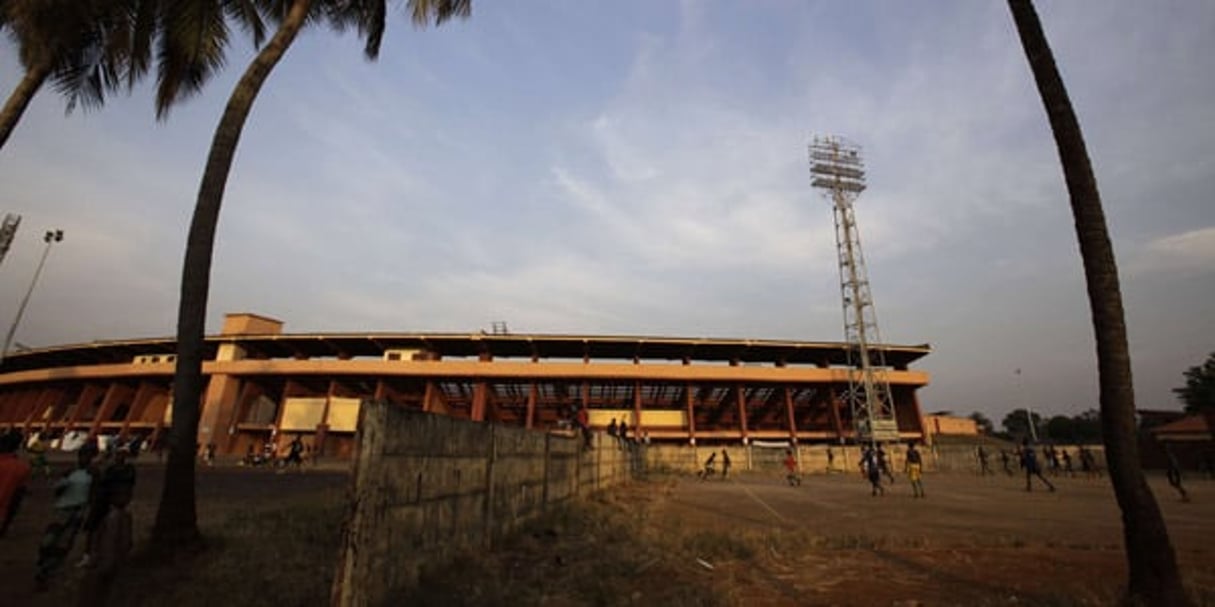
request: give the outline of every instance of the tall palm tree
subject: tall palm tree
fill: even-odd
[[[0,149],[5,144],[31,100],[49,79],[66,98],[68,112],[78,106],[95,107],[103,104],[106,91],[131,86],[143,72],[131,67],[146,62],[146,50],[153,32],[155,0],[0,0],[0,29],[5,29],[18,47],[18,58],[26,71],[0,111]]]
[[[202,364],[205,323],[214,240],[224,191],[242,129],[259,91],[302,27],[311,20],[326,20],[337,28],[356,27],[365,37],[365,53],[370,60],[377,57],[385,25],[387,0],[283,0],[259,3],[263,11],[268,11],[278,22],[277,30],[253,59],[234,88],[214,134],[189,231],[182,274],[177,333],[177,361],[173,385],[174,408],[162,496],[153,530],[153,543],[169,551],[196,543],[199,538],[194,487],[196,446],[202,388]],[[223,13],[214,0],[181,0],[177,4],[190,5],[179,20],[165,19],[164,31],[200,32],[208,37],[224,31]],[[440,24],[453,17],[468,17],[472,0],[408,0],[407,6],[415,25]],[[179,96],[199,88],[207,73],[188,74],[166,89],[163,71],[157,109],[163,114]],[[208,63],[190,59],[188,63],[202,70],[222,65],[222,50]],[[161,63],[173,58],[173,49],[162,49]]]
[[[1160,510],[1141,469],[1137,445],[1134,396],[1129,351],[1117,267],[1094,174],[1079,125],[1040,22],[1031,0],[1009,0],[1009,5],[1055,139],[1068,190],[1084,268],[1097,348],[1102,429],[1110,475],[1122,516],[1125,548],[1129,569],[1128,595],[1151,605],[1188,605],[1173,550]]]

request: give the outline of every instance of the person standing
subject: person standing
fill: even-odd
[[[296,469],[300,469],[303,462],[302,457],[304,449],[304,445],[299,434],[296,434],[294,438],[289,444],[288,455],[283,464],[284,469],[291,464],[295,465]]]
[[[113,453],[111,462],[95,479],[91,493],[88,513],[82,528],[86,533],[85,551],[79,566],[84,567],[89,566],[96,552],[97,533],[112,504],[111,494],[122,491],[132,493],[136,480],[136,468],[127,459],[127,453],[124,449]]]
[[[0,436],[0,537],[3,537],[6,531],[17,512],[28,490],[28,486],[31,475],[31,466],[16,455],[22,439],[20,432],[10,432]]]
[[[51,468],[46,457],[47,445],[39,433],[35,433],[32,440],[28,445],[27,450],[32,456],[32,460],[31,465],[33,469],[39,470],[44,478],[49,478],[51,475]]]
[[[618,424],[616,418],[612,418],[607,428],[607,432],[608,436],[612,438],[612,440],[616,442],[618,447],[622,449],[623,447],[619,439],[618,430]]]
[[[926,497],[922,483],[922,458],[920,453],[916,447],[916,442],[912,441],[907,448],[905,464],[905,469],[913,489],[913,497],[918,498]]]
[[[623,449],[628,449],[630,445],[629,442],[629,426],[626,420],[621,420],[621,421],[618,427],[620,444],[621,443]]]
[[[991,469],[988,462],[988,454],[982,445],[977,446],[977,455],[980,466],[980,475],[983,476],[994,473]]]
[[[93,545],[93,557],[83,578],[78,597],[78,603],[81,607],[98,606],[105,606],[108,602],[115,577],[128,556],[133,543],[133,529],[132,518],[127,508],[132,496],[133,484],[119,484],[111,488],[106,494],[105,513],[94,532]]]
[[[1190,500],[1187,493],[1182,484],[1182,476],[1180,466],[1170,446],[1166,444],[1165,451],[1167,462],[1167,469],[1166,473],[1169,484],[1180,493],[1182,502],[1189,502]]]
[[[727,450],[723,448],[721,452],[722,456],[722,479],[724,480],[727,478],[729,470],[731,466],[731,460]]]
[[[787,473],[786,478],[790,486],[801,486],[801,479],[797,472],[797,462],[792,449],[787,449],[783,463]]]
[[[1001,448],[1000,455],[1003,469],[1008,476],[1013,476],[1014,474],[1010,464],[1010,458],[1007,450]]]
[[[881,483],[881,470],[879,466],[876,450],[871,445],[866,447],[861,459],[861,464],[862,471],[866,476],[871,485],[871,496],[884,495],[884,489]]]
[[[895,480],[891,471],[886,453],[883,447],[879,444],[876,449],[876,459],[880,473],[887,477],[891,484],[893,484]]]
[[[715,472],[715,461],[717,452],[713,451],[704,463],[704,467],[698,474],[698,478],[702,481],[707,480],[713,476]]]
[[[1032,477],[1037,476],[1049,489],[1052,493],[1056,490],[1054,485],[1042,475],[1041,469],[1037,459],[1035,451],[1029,443],[1029,439],[1023,439],[1022,448],[1022,466],[1025,470],[1026,474],[1026,491],[1032,491]]]
[[[54,485],[54,491],[56,498],[54,505],[57,520],[48,526],[40,544],[35,579],[38,589],[43,591],[47,588],[50,576],[59,568],[69,555],[74,544],[76,536],[82,526],[90,499],[90,494],[95,474],[91,464],[95,451],[81,447],[77,453],[77,467]]]
[[[827,460],[827,468],[826,472],[829,474],[834,470],[834,460],[835,456],[832,447],[828,445],[826,454]]]

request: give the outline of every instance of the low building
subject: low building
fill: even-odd
[[[976,421],[967,417],[961,417],[945,414],[930,414],[923,417],[923,426],[926,434],[926,438],[930,443],[936,435],[956,436],[978,436],[980,432]]]

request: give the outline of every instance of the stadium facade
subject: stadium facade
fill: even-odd
[[[298,435],[324,455],[348,457],[362,401],[374,399],[444,415],[542,429],[563,425],[574,405],[587,406],[592,426],[604,430],[613,419],[628,422],[631,434],[662,443],[704,444],[777,441],[805,444],[846,442],[854,439],[850,413],[841,398],[855,369],[849,367],[845,343],[702,338],[440,333],[283,333],[283,322],[254,314],[227,314],[221,334],[207,337],[199,444],[214,444],[218,454],[243,454],[268,442],[281,445]],[[14,428],[52,438],[65,435],[140,437],[154,444],[165,434],[172,414],[171,389],[175,357],[174,339],[140,339],[48,347],[11,354],[0,366],[0,429]],[[882,345],[901,438],[923,439],[925,429],[916,390],[928,384],[929,374],[908,367],[929,352],[929,346]]]

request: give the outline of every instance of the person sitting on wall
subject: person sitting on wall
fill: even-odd
[[[576,423],[583,436],[584,442],[584,448],[588,450],[592,448],[592,432],[589,423],[589,413],[586,407],[584,406],[578,408],[576,416]]]

